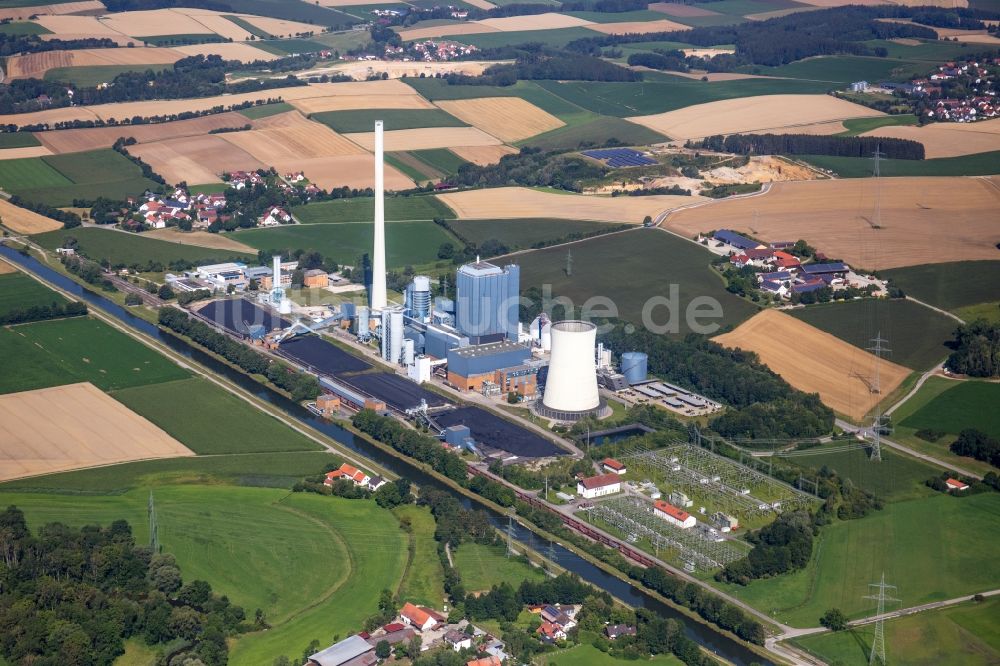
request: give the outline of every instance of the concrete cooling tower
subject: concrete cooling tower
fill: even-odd
[[[596,337],[596,326],[588,322],[571,320],[551,323],[551,355],[543,398],[540,405],[536,405],[536,412],[543,417],[564,421],[574,421],[589,415],[602,416],[606,408],[602,408],[598,390],[595,359]]]

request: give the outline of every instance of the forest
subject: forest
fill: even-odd
[[[528,186],[545,186],[577,192],[581,191],[581,181],[603,177],[609,170],[579,157],[560,156],[542,152],[541,149],[524,147],[519,153],[503,156],[498,163],[485,166],[468,163],[462,165],[452,179],[453,183],[465,186],[496,187],[514,184]]]
[[[198,663],[207,666],[224,666],[228,660],[227,638],[247,629],[243,609],[214,594],[208,583],[196,580],[185,584],[173,556],[137,546],[130,525],[121,519],[106,527],[92,525],[77,529],[54,522],[40,527],[33,536],[22,511],[12,506],[0,513],[0,635],[0,654],[11,664],[87,664],[109,666],[124,652],[124,640],[135,637],[154,647],[176,640],[174,663]]]
[[[921,160],[925,158],[925,146],[918,141],[904,139],[869,136],[827,136],[803,134],[786,134],[782,135],[766,134],[732,134],[727,136],[713,135],[696,142],[688,142],[687,147],[702,148],[715,151],[749,155],[825,155],[870,158],[877,150],[881,151],[883,158]]]
[[[955,350],[948,358],[947,367],[954,372],[975,377],[1000,377],[1000,324],[978,320],[959,327],[956,331],[953,346]]]
[[[777,575],[801,569],[808,563],[812,554],[814,532],[812,516],[805,509],[781,514],[775,521],[761,529],[745,536],[755,546],[746,557],[728,565],[717,574],[718,579],[746,585],[750,580]]]
[[[498,64],[490,66],[479,77],[461,74],[450,74],[443,77],[449,85],[510,86],[520,80],[568,80],[618,82],[633,82],[642,80],[642,73],[624,68],[596,57],[579,55],[551,54],[544,52],[528,53],[519,49],[517,59],[514,64]],[[509,53],[509,49],[501,49],[500,52]],[[477,52],[478,58],[484,56]],[[491,53],[491,58],[497,54]]]

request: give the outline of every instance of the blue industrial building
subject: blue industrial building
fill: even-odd
[[[474,344],[496,341],[505,337],[516,342],[518,334],[519,266],[511,264],[501,268],[488,262],[478,261],[460,267],[457,272],[456,325],[459,331],[468,336]]]
[[[460,347],[449,350],[447,354],[449,375],[454,374],[464,378],[468,378],[492,373],[498,369],[515,367],[523,365],[531,356],[530,350],[523,345],[504,340],[505,341],[472,346]]]
[[[469,342],[468,338],[463,336],[453,329],[441,326],[428,325],[424,334],[424,353],[429,356],[439,359],[447,358],[448,350],[462,346],[467,346]]]

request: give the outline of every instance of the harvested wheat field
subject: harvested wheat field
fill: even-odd
[[[309,115],[320,112],[371,109],[432,109],[434,105],[416,93],[407,95],[361,95],[320,97],[291,101],[292,105],[303,113]]]
[[[167,181],[174,184],[185,180],[188,184],[217,183],[223,172],[237,170],[250,170],[268,167],[251,155],[220,137],[227,135],[205,135],[179,138],[144,144],[129,146],[128,151],[146,162]]]
[[[288,159],[303,159],[360,154],[366,152],[356,144],[322,124],[304,119],[300,122],[282,127],[227,133],[219,135],[227,142],[244,150],[255,158],[269,165]]]
[[[516,97],[494,97],[447,101],[440,101],[436,104],[446,112],[475,127],[506,142],[513,142],[561,127],[565,125],[563,121],[523,99]]]
[[[500,140],[474,127],[444,127],[440,128],[423,128],[388,131],[384,132],[386,152],[445,148],[453,146],[481,146],[502,144]],[[374,132],[344,134],[344,136],[370,151],[374,150]]]
[[[17,269],[12,265],[0,259],[0,274],[8,274],[16,272]]]
[[[500,158],[509,154],[516,154],[518,150],[509,146],[503,145],[496,145],[494,146],[473,146],[451,147],[450,150],[461,158],[468,161],[481,166],[485,166],[499,162]]]
[[[25,234],[34,234],[63,228],[63,223],[9,203],[6,199],[0,198],[0,223],[16,233]]]
[[[939,39],[957,39],[960,41],[968,43],[1000,44],[1000,39],[993,35],[985,31],[981,31],[954,29],[931,28],[937,32]]]
[[[31,146],[28,147],[0,149],[0,160],[20,159],[21,158],[40,157],[53,154],[50,150],[44,146]]]
[[[189,456],[194,453],[150,422],[127,408],[89,383],[83,383],[22,392],[0,396],[0,481],[30,476],[137,460]]]
[[[573,27],[594,27],[593,22],[577,17],[551,12],[527,16],[516,16],[484,19],[476,23],[505,32],[557,29]]]
[[[86,34],[98,37],[109,36],[107,37],[122,36],[123,33],[117,31],[111,27],[104,24],[95,16],[50,14],[52,15],[41,15],[34,21],[57,35],[74,34]]]
[[[411,41],[437,37],[456,36],[495,32],[499,32],[499,29],[484,25],[474,21],[424,27],[412,28],[398,31],[402,41]]]
[[[147,143],[180,137],[206,135],[213,129],[241,127],[250,122],[245,116],[235,112],[227,112],[190,119],[163,123],[95,128],[85,128],[36,132],[35,137],[48,149],[55,153],[79,152],[111,147],[120,136],[134,137],[138,143]]]
[[[479,8],[479,9],[488,10],[498,6],[486,0],[465,0],[466,4]]]
[[[664,211],[697,201],[700,197],[661,195],[637,197],[610,197],[544,192],[522,187],[503,187],[442,194],[436,196],[455,212],[458,219],[490,219],[551,218],[601,221],[640,224],[646,215],[655,217]]]
[[[37,15],[50,15],[71,14],[96,11],[105,11],[104,5],[97,0],[83,0],[78,2],[56,3],[45,5],[28,5],[21,7],[12,7],[0,8],[0,20],[10,19],[15,21],[24,20]]]
[[[664,19],[651,21],[641,21],[610,23],[597,23],[586,25],[588,29],[610,35],[643,34],[659,32],[690,30],[690,26]]]
[[[271,164],[280,173],[302,170],[309,180],[325,190],[340,187],[360,188],[374,187],[374,155],[366,153],[352,155],[309,158],[286,157]],[[389,164],[384,164],[384,183],[387,190],[404,190],[414,187],[414,182]]]
[[[193,18],[182,13],[171,9],[157,9],[153,10],[128,11],[109,14],[99,18],[100,22],[109,29],[122,34],[138,37],[151,36],[202,34],[214,34],[212,30],[206,27]]]
[[[922,143],[925,148],[926,158],[952,157],[984,152],[1000,150],[1000,119],[970,123],[932,123],[923,127],[913,126],[890,126],[867,132],[864,136],[888,137],[913,140]]]
[[[508,60],[482,61],[406,61],[367,60],[363,61],[349,61],[297,73],[300,78],[330,74],[340,74],[352,77],[355,81],[365,81],[374,74],[386,74],[391,80],[406,77],[418,78],[422,76],[429,77],[454,73],[475,76],[482,74],[485,69],[496,64],[512,62]]]
[[[239,42],[245,41],[252,38],[256,38],[254,34],[226,18],[221,14],[205,10],[199,10],[178,8],[173,10],[188,16],[211,32],[224,38]]]
[[[42,78],[49,69],[71,66],[73,61],[73,52],[59,50],[27,54],[8,57],[5,62],[6,78],[12,80],[23,78]]]
[[[693,237],[702,232],[723,228],[748,232],[765,241],[803,238],[826,255],[840,258],[853,265],[871,269],[885,269],[913,265],[968,260],[999,260],[1000,226],[997,222],[997,212],[1000,208],[1000,177],[917,177],[881,179],[881,229],[873,230],[868,221],[874,209],[876,183],[870,179],[841,179],[774,183],[767,194],[690,208],[670,215],[664,223],[668,228],[686,237]]]
[[[184,232],[174,227],[144,232],[143,236],[185,245],[241,252],[256,253],[256,249],[250,247],[224,234],[201,231]]]
[[[807,393],[818,393],[823,403],[838,412],[856,420],[862,419],[878,402],[880,395],[871,392],[870,384],[875,368],[876,357],[830,334],[815,328],[798,319],[774,309],[765,309],[730,332],[713,339],[726,347],[755,352],[765,364],[794,387]],[[879,367],[882,396],[890,394],[910,374],[910,370],[883,359]]]
[[[819,123],[852,118],[883,116],[884,113],[827,95],[768,95],[725,100],[695,105],[674,111],[653,115],[632,117],[627,119],[669,136],[674,139],[694,139],[716,134],[728,134],[768,130],[772,132],[793,129],[803,126],[813,126]]]
[[[649,10],[677,17],[696,17],[715,16],[719,14],[713,11],[707,10],[699,6],[678,3],[660,2],[648,4]]]
[[[11,57],[7,61],[7,73],[10,79],[27,78],[43,78],[45,73],[51,69],[65,67],[106,66],[133,65],[137,66],[154,65],[169,65],[186,56],[173,49],[137,47],[135,48],[83,49],[68,51],[50,51]]]
[[[293,37],[298,34],[313,32],[317,33],[322,30],[315,25],[300,22],[269,17],[241,14],[240,18],[276,38]]]
[[[249,44],[241,43],[208,43],[203,44],[174,47],[174,51],[179,52],[184,57],[199,55],[218,55],[226,60],[235,60],[245,63],[257,61],[271,61],[279,58],[280,56],[270,53]]]

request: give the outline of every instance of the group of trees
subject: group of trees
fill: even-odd
[[[129,524],[121,519],[106,527],[92,525],[77,529],[58,523],[45,524],[32,536],[21,510],[10,506],[0,516],[0,654],[13,664],[81,664],[109,666],[124,652],[124,640],[136,636],[152,647],[173,641],[173,663],[206,666],[224,666],[228,659],[227,638],[245,629],[243,609],[214,594],[209,584],[201,580],[184,584],[174,557],[137,546]]]
[[[455,481],[465,482],[467,475],[466,465],[459,456],[445,449],[438,440],[430,436],[408,428],[397,420],[390,417],[381,416],[369,409],[364,409],[355,414],[352,418],[353,425],[366,434],[381,442],[388,444],[398,451],[421,462],[429,464],[434,470]]]
[[[59,39],[43,40],[38,35],[30,34],[16,34],[4,32],[0,34],[0,57],[7,57],[16,55],[52,51],[64,51],[82,49],[115,48],[119,45],[112,39],[94,37],[74,39]]]
[[[66,211],[41,202],[24,200],[18,195],[12,195],[8,201],[12,204],[24,208],[63,223],[63,227],[68,229],[81,226],[81,219],[79,215],[71,211]]]
[[[992,437],[985,433],[975,429],[964,429],[950,446],[950,450],[957,455],[968,456],[1000,468],[1000,440]]]
[[[719,579],[744,585],[755,579],[773,576],[801,569],[809,562],[812,552],[814,529],[812,516],[804,509],[781,514],[775,521],[755,532],[749,533],[746,537],[754,546],[747,556],[724,567],[715,576]]]
[[[546,604],[579,604],[594,593],[594,589],[574,575],[564,573],[556,577],[537,583],[525,580],[515,589],[511,584],[506,582],[493,586],[489,592],[478,595],[470,594],[465,598],[464,605],[466,616],[474,621],[495,619],[510,622],[515,620],[525,605]],[[608,602],[612,597],[606,592]]]
[[[521,55],[513,64],[498,64],[490,66],[479,77],[460,74],[450,74],[442,77],[451,85],[510,86],[520,80],[570,80],[620,82],[633,82],[642,80],[642,73],[624,68],[599,58],[586,55],[552,55],[540,53]]]
[[[608,169],[578,157],[571,157],[542,152],[539,148],[523,147],[519,153],[503,156],[497,163],[484,166],[468,163],[462,165],[451,180],[456,184],[463,186],[496,187],[514,184],[532,187],[543,186],[577,192],[582,191],[581,181],[600,178],[607,174]]]
[[[870,157],[879,149],[884,157],[896,159],[921,160],[926,156],[923,144],[917,141],[893,138],[862,136],[823,136],[803,134],[787,134],[783,135],[767,134],[754,135],[742,134],[709,136],[698,142],[688,142],[688,147],[740,154],[772,155],[777,154],[799,155],[803,154],[826,155],[849,157]]]
[[[977,377],[1000,377],[1000,323],[991,323],[985,320],[978,320],[959,327],[955,332],[954,351],[949,357],[947,363],[948,368],[957,373]]]
[[[118,290],[109,279],[105,277],[99,265],[79,255],[67,255],[63,254],[61,258],[62,265],[70,272],[78,276],[87,283],[98,287],[107,292],[114,292]]]
[[[88,311],[87,305],[83,302],[71,301],[64,305],[54,302],[48,305],[32,305],[26,308],[16,308],[0,314],[0,325],[7,325],[86,315]]]

